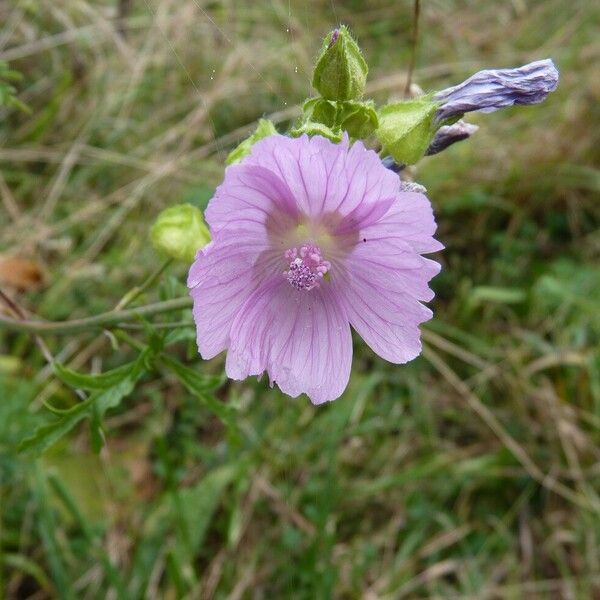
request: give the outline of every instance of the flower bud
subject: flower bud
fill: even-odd
[[[484,70],[478,72],[460,84],[435,93],[433,99],[442,103],[436,116],[438,121],[456,118],[460,118],[464,113],[472,111],[491,112],[507,106],[534,104],[542,102],[550,92],[555,90],[558,84],[559,73],[551,59],[547,59],[533,62],[518,68],[510,69]]]
[[[343,101],[359,99],[364,92],[368,70],[368,66],[358,46],[344,25],[331,32],[325,37],[322,49],[314,70],[312,85],[325,99]]]
[[[230,152],[225,161],[227,165],[234,164],[241,161],[246,156],[250,153],[252,146],[258,141],[271,135],[277,134],[277,131],[274,125],[270,120],[264,119],[260,119],[255,132],[239,144],[235,149]]]
[[[433,138],[436,131],[439,126],[434,123],[434,118],[439,105],[427,98],[422,98],[384,106],[379,112],[379,125],[376,134],[382,145],[383,153],[391,155],[396,163],[408,165],[413,164],[423,157]]]
[[[460,120],[451,125],[446,125],[439,128],[434,137],[426,152],[427,156],[436,154],[444,150],[451,145],[457,142],[467,139],[479,129],[478,125],[471,124]]]
[[[172,258],[186,262],[191,263],[194,259],[198,250],[210,241],[210,234],[204,222],[202,212],[190,204],[178,204],[162,211],[158,216],[150,231],[150,239],[156,250]]]

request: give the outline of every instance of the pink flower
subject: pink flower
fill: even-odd
[[[234,380],[268,372],[271,382],[293,397],[305,392],[315,405],[338,398],[347,386],[352,362],[351,325],[377,354],[393,363],[406,363],[421,352],[419,324],[430,319],[433,313],[420,302],[434,298],[427,282],[439,272],[440,265],[420,255],[443,248],[433,237],[436,227],[429,200],[417,192],[401,192],[399,176],[384,167],[375,152],[366,149],[361,142],[335,144],[319,136],[293,139],[275,134],[254,144],[251,154],[240,163],[229,167],[205,213],[214,240],[199,252],[188,276],[200,354],[207,360],[227,349],[226,372]]]

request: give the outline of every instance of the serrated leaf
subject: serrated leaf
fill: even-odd
[[[52,367],[55,374],[61,381],[74,388],[90,391],[104,390],[110,388],[120,381],[131,371],[135,368],[136,361],[131,362],[100,374],[83,374],[75,371],[57,362],[53,363]]]
[[[175,359],[162,355],[160,359],[163,364],[172,371],[183,385],[196,397],[197,397],[208,410],[213,413],[237,436],[238,427],[235,418],[235,411],[229,406],[219,401],[211,395],[211,392],[223,383],[223,378],[209,375],[205,375],[184,365]]]
[[[19,446],[19,451],[30,451],[38,455],[42,453],[72,430],[79,422],[87,416],[92,399],[91,398],[78,405],[66,415],[60,419],[51,423],[43,425],[37,428],[32,436],[23,440]]]
[[[93,416],[92,410],[96,412],[94,418],[98,424],[108,409],[116,407],[122,399],[132,392],[137,382],[145,371],[145,362],[148,351],[144,351],[134,362],[121,368],[121,379],[113,384],[110,388],[94,392],[89,398],[63,413],[59,420],[40,426],[31,437],[22,441],[18,449],[22,451],[27,450],[39,455],[67,434],[82,420]],[[98,445],[99,439],[95,436],[94,445]]]

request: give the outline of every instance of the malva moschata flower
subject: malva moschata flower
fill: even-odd
[[[338,145],[320,136],[291,138],[275,134],[256,143],[247,157],[226,169],[224,179],[204,212],[213,240],[198,252],[188,277],[200,354],[207,360],[227,349],[226,371],[229,378],[240,379],[267,372],[271,382],[292,397],[305,392],[316,405],[340,397],[348,383],[352,358],[351,325],[378,355],[394,363],[407,363],[421,352],[419,325],[433,316],[422,303],[434,297],[428,283],[440,270],[439,264],[420,255],[440,250],[443,246],[433,238],[436,226],[429,200],[422,193],[401,191],[400,178],[382,164],[377,154],[358,141],[351,145],[346,137]]]

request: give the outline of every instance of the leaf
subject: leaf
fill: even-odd
[[[175,359],[162,355],[160,359],[162,363],[174,373],[182,384],[196,397],[202,402],[207,409],[213,413],[237,436],[238,427],[235,418],[235,411],[229,406],[219,401],[209,393],[218,387],[223,383],[223,378],[209,375],[205,375],[184,365]]]
[[[125,377],[128,373],[134,369],[137,361],[134,361],[100,374],[91,375],[79,373],[66,367],[58,362],[54,362],[52,366],[55,374],[59,379],[71,387],[90,391],[105,390],[115,385]]]
[[[177,520],[179,526],[182,530],[175,548],[175,552],[180,560],[190,563],[202,546],[211,520],[226,487],[235,477],[237,473],[237,467],[230,465],[226,465],[210,472],[195,486],[179,491],[175,491],[172,496],[173,506],[173,514]]]
[[[194,394],[198,393],[202,394],[213,391],[219,387],[224,383],[224,376],[207,375],[183,365],[182,363],[168,356],[163,355],[159,358],[167,367],[175,373],[180,381]],[[231,409],[225,405],[220,405],[230,412]]]
[[[527,294],[525,290],[518,288],[497,287],[489,286],[479,286],[473,289],[468,299],[469,308],[473,309],[483,304],[489,303],[510,304],[516,304],[524,302],[527,298]]]
[[[38,262],[34,260],[15,256],[0,255],[0,284],[5,284],[20,290],[26,291],[39,288],[44,285],[46,278],[46,273],[42,265]]]
[[[101,439],[101,435],[98,429],[100,422],[106,411],[117,406],[123,398],[130,394],[145,371],[145,363],[148,352],[148,349],[140,354],[134,362],[114,370],[111,377],[112,387],[94,392],[89,398],[70,409],[61,413],[61,417],[56,421],[40,426],[32,436],[22,441],[18,449],[22,451],[27,450],[39,455],[67,434],[84,418],[93,418],[93,444],[96,449]],[[117,371],[120,376],[120,380],[115,381],[114,371]],[[89,376],[81,376],[85,382],[89,383]],[[73,379],[79,383],[83,380],[78,376]],[[92,411],[96,412],[95,416]]]
[[[51,423],[43,425],[36,429],[32,436],[22,441],[18,447],[20,451],[30,451],[38,455],[42,453],[48,448],[67,434],[78,423],[87,416],[92,399],[91,398],[81,403],[60,419]]]

